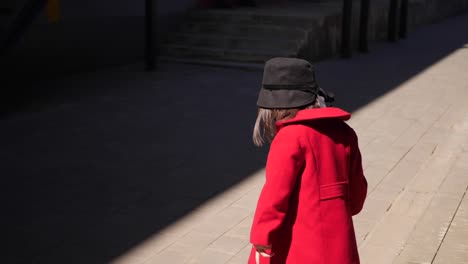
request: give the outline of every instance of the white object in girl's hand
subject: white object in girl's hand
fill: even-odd
[[[270,258],[274,255],[272,255],[268,254],[264,252],[260,252],[256,251],[256,264],[259,264],[260,262],[260,256]]]

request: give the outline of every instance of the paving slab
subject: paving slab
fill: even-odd
[[[468,234],[468,198],[465,191],[462,202],[459,205],[457,209],[456,213],[453,219],[450,224],[449,229],[444,238],[442,244],[436,253],[435,257],[432,263],[436,264],[449,263],[468,263],[468,244],[467,240]]]
[[[5,263],[111,263],[127,264],[180,263],[245,263],[250,251],[249,230],[254,210],[264,179],[265,150],[251,147],[251,130],[255,113],[255,102],[262,71],[164,64],[157,73],[145,73],[131,68],[68,76],[48,82],[37,82],[34,87],[45,89],[55,83],[59,88],[67,87],[75,92],[88,87],[112,87],[101,94],[66,97],[31,106],[1,120],[1,163],[6,175],[1,193],[9,203],[4,208],[3,220],[13,233],[6,236],[11,248]],[[353,113],[352,124],[360,137],[365,170],[370,186],[367,201],[362,212],[354,218],[362,263],[374,264],[424,262],[459,264],[468,262],[467,205],[468,135],[468,54],[467,15],[422,29],[397,43],[372,46],[372,53],[359,55],[350,60],[332,60],[319,63],[317,75],[325,89],[335,90],[339,106]],[[80,256],[75,259],[70,257],[78,252]]]

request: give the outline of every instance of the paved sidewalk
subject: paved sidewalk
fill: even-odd
[[[355,111],[350,124],[357,130],[364,159],[365,173],[369,182],[369,193],[363,212],[354,218],[361,257],[364,264],[409,263],[446,263],[455,264],[468,263],[468,198],[466,194],[468,183],[468,49],[460,45],[451,53],[381,97]],[[263,183],[264,171],[260,170],[248,178],[198,208],[191,213],[113,262],[130,264],[145,263],[214,263],[245,264],[251,247],[249,243],[249,230],[256,201]],[[415,60],[425,56],[420,52],[431,52],[435,45],[416,50],[414,45],[432,45],[409,40],[398,47],[383,47],[374,54],[375,59],[359,58],[357,63],[386,63],[378,53],[398,49],[403,53],[406,48],[412,50],[411,58]],[[329,66],[326,62],[318,65],[319,71]],[[443,30],[444,26],[434,24],[435,30]],[[344,62],[328,62],[338,64],[348,63],[351,67],[354,61]],[[423,32],[411,37],[422,37]],[[464,40],[468,41],[468,36],[465,31]],[[467,17],[457,19],[467,22]],[[370,71],[367,78],[374,78]],[[457,34],[454,28],[451,34]]]
[[[249,232],[256,201],[264,180],[265,149],[255,149],[249,141],[255,114],[255,102],[261,78],[261,71],[207,67],[164,63],[156,73],[147,73],[130,66],[43,80],[15,77],[3,88],[21,92],[19,97],[25,100],[27,94],[31,100],[0,119],[0,152],[2,217],[1,221],[8,246],[2,253],[3,263],[66,263],[177,264],[181,263],[226,264],[245,263],[250,249]],[[339,106],[354,113],[350,123],[359,135],[370,192],[363,211],[354,219],[363,264],[408,263],[468,264],[468,135],[468,34],[466,30],[468,15],[423,28],[411,34],[408,39],[391,44],[383,43],[371,46],[373,52],[347,60],[331,60],[318,63],[317,77],[323,87],[336,93]]]

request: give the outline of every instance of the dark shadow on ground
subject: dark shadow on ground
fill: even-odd
[[[28,101],[20,107],[7,108],[0,122],[0,153],[2,212],[3,239],[7,244],[1,260],[6,263],[107,263],[175,221],[195,208],[264,166],[265,150],[255,149],[249,141],[255,114],[255,102],[262,72],[172,64],[163,64],[156,74],[141,72],[138,65],[50,78],[18,72],[3,72],[5,79],[2,83],[2,91],[22,91],[13,95]],[[344,61],[334,60],[319,63],[317,75],[323,87],[335,92],[340,106],[351,112],[366,105],[432,65],[468,42],[466,27],[468,16],[463,16],[414,32],[408,39],[397,43],[374,46],[372,53]]]

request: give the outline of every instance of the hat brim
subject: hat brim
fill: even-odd
[[[273,109],[283,109],[298,108],[312,104],[314,104],[316,100],[316,93],[312,91],[308,90],[270,90],[262,88],[260,91],[257,102],[257,106],[262,108]]]

